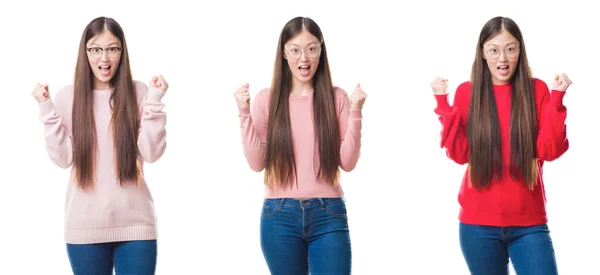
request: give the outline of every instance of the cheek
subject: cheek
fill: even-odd
[[[319,63],[319,59],[315,59],[312,63],[311,66],[313,69],[314,67],[313,72],[316,72],[316,70],[318,67]]]
[[[286,58],[286,61],[288,65],[288,66],[293,73],[294,71],[294,69],[297,68],[297,62],[288,60]]]
[[[510,61],[510,67],[514,69],[515,71],[517,68],[519,59],[518,57]]]
[[[111,67],[115,68],[119,68],[120,60],[115,60],[117,61],[113,61],[111,65]],[[113,72],[116,72],[116,70],[113,70]]]
[[[497,66],[495,61],[493,61],[486,59],[486,65],[487,65],[489,70],[492,72]]]
[[[93,60],[88,58],[88,62],[92,70],[94,70],[95,67],[97,67],[94,61]]]

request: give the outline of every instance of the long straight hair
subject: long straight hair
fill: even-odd
[[[138,148],[137,143],[139,123],[138,105],[129,63],[128,50],[123,30],[113,18],[99,17],[91,21],[86,27],[81,37],[74,79],[74,94],[72,114],[72,125],[74,149],[74,176],[78,186],[84,189],[92,188],[95,180],[95,172],[97,152],[97,138],[94,111],[94,75],[89,63],[86,44],[89,40],[105,31],[109,32],[119,39],[122,45],[119,67],[110,82],[112,89],[110,100],[110,106],[112,110],[111,125],[113,132],[115,159],[116,166],[115,171],[120,184],[127,182],[133,182],[137,184],[140,177],[140,169],[137,157]]]
[[[292,87],[292,73],[285,59],[284,45],[292,38],[303,31],[307,31],[316,37],[321,43],[321,49],[318,67],[312,80],[314,90],[313,101],[313,114],[315,137],[319,154],[319,166],[317,177],[325,180],[333,186],[337,186],[339,175],[340,154],[339,150],[340,146],[339,132],[334,94],[326,47],[321,29],[312,19],[304,17],[296,17],[286,23],[280,34],[277,49],[272,82],[269,111],[266,156],[265,161],[265,184],[269,187],[285,187],[292,188],[297,181],[296,167],[294,159],[293,142],[291,131],[289,108],[289,98]]]
[[[533,190],[538,180],[538,166],[536,154],[537,124],[536,111],[534,97],[534,84],[526,53],[523,37],[518,25],[508,17],[494,17],[485,24],[480,33],[471,74],[471,95],[469,111],[467,122],[467,133],[470,150],[469,165],[469,182],[479,189],[489,187],[492,181],[496,181],[503,177],[504,167],[502,158],[501,139],[495,96],[491,73],[484,58],[483,46],[485,42],[494,37],[504,30],[518,40],[520,51],[517,67],[512,78],[510,133],[510,161],[509,174],[514,179],[523,179],[526,186]]]

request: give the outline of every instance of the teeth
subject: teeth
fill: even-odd
[[[300,66],[300,68],[305,69],[306,69],[310,66]]]
[[[111,66],[100,66],[101,69],[107,69]]]

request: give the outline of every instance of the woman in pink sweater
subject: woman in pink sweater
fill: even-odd
[[[265,198],[261,216],[261,247],[271,274],[305,275],[309,272],[316,274],[351,274],[351,249],[346,210],[339,178],[339,167],[348,172],[354,169],[360,154],[362,108],[366,95],[358,84],[350,98],[344,90],[332,85],[325,43],[319,26],[310,18],[298,17],[289,21],[281,31],[276,56],[272,87],[260,91],[251,108],[248,83],[243,85],[234,93],[238,105],[244,154],[252,170],[259,172],[264,169]]]
[[[65,168],[72,167],[66,198],[65,219],[65,238],[69,258],[74,274],[112,274],[114,268],[117,274],[154,274],[157,255],[157,231],[153,200],[143,175],[143,162],[154,162],[163,155],[166,145],[166,114],[162,111],[164,104],[160,102],[168,87],[162,76],[153,77],[149,87],[132,79],[129,63],[128,50],[123,31],[117,22],[111,18],[99,17],[90,22],[84,30],[80,43],[74,83],[59,90],[54,99],[50,98],[48,85],[37,84],[32,94],[39,103],[41,121],[44,125],[45,142],[49,157],[58,167]]]

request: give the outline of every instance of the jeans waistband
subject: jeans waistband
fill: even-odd
[[[304,209],[318,207],[324,207],[330,204],[344,202],[344,200],[341,196],[337,198],[312,198],[301,200],[290,198],[266,198],[265,201],[271,203],[283,206],[287,206],[296,207]]]

